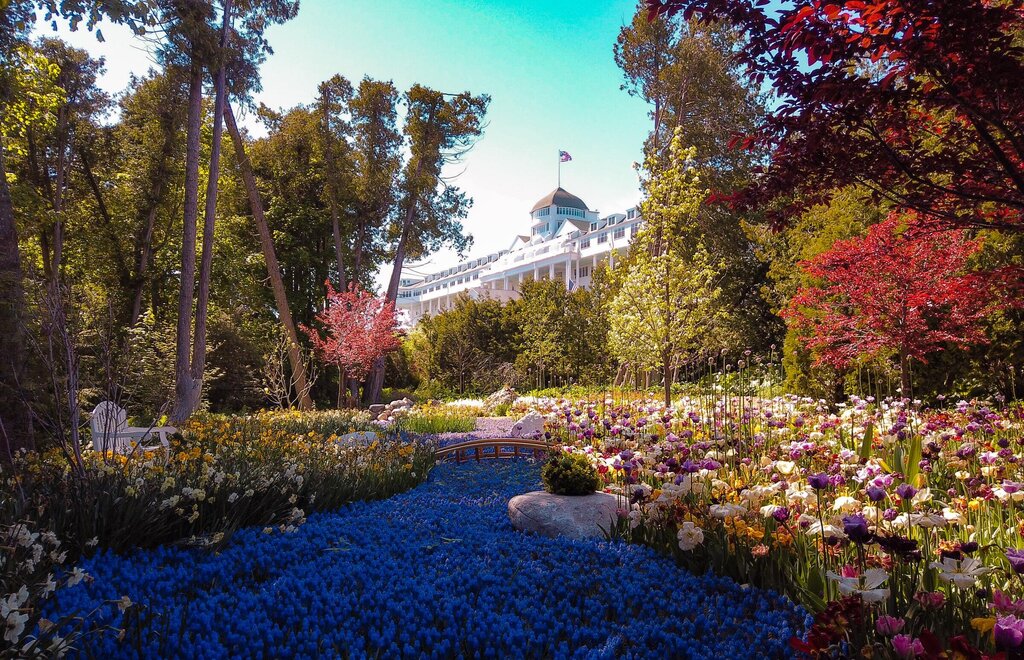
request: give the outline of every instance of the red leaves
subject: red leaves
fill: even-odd
[[[923,223],[916,214],[892,214],[884,221],[870,228],[866,237],[837,242],[831,249],[801,266],[821,283],[800,289],[783,315],[806,335],[805,345],[818,352],[818,361],[841,369],[860,357],[877,357],[896,352],[924,362],[926,356],[951,344],[961,346],[985,342],[982,319],[1007,305],[986,273],[964,272],[968,259],[980,249],[980,242],[969,239],[963,231],[941,231]]]
[[[657,16],[681,14],[734,25],[746,37],[737,59],[748,67],[748,76],[771,85],[778,102],[756,132],[774,151],[767,171],[752,183],[748,196],[754,208],[852,185],[866,185],[898,203],[954,225],[1024,230],[1024,99],[1024,49],[1013,36],[1024,31],[1024,14],[1014,4],[975,0],[936,2],[932,0],[782,0],[767,6],[747,0],[648,0],[647,7]],[[887,144],[885,137],[901,131],[913,132],[908,138]],[[931,122],[914,124],[910,118],[919,111],[935,119]]]
[[[315,349],[322,360],[339,367],[345,376],[359,380],[365,377],[376,360],[401,346],[394,303],[386,304],[372,294],[363,290],[355,283],[350,284],[346,291],[336,292],[328,281],[328,304],[326,309],[317,315],[317,321],[324,327],[324,334],[303,325],[302,329],[312,340]]]

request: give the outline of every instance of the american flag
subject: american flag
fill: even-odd
[[[560,162],[567,162],[572,160],[571,155],[567,152],[562,149],[559,153]]]

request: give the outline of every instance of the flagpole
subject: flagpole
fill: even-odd
[[[559,152],[558,157],[558,179],[557,177],[558,182],[557,187],[561,188],[560,187],[560,170],[562,162],[561,153],[562,152]]]

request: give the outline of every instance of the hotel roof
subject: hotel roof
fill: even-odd
[[[531,214],[539,209],[551,206],[558,206],[578,209],[586,211],[590,209],[583,200],[560,187],[559,187],[538,201],[531,210]]]

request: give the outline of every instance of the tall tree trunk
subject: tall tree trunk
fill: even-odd
[[[334,150],[333,137],[331,133],[329,107],[330,96],[326,83],[322,89],[322,103],[324,142],[328,180],[327,184],[328,200],[331,214],[333,238],[339,279],[339,286],[343,289],[347,287],[347,280],[345,271],[337,196],[337,183],[338,173]]]
[[[365,218],[361,213],[358,223],[357,235],[353,252],[353,260],[352,281],[360,282],[362,258],[366,237],[366,229],[367,223]]]
[[[400,237],[396,248],[395,259],[391,276],[385,296],[385,304],[396,302],[407,246],[408,239],[415,216],[418,197],[414,186],[408,203]],[[385,362],[384,358],[377,358],[364,387],[364,404],[374,404],[379,400],[383,386]],[[418,161],[413,178],[414,182],[418,182],[422,170],[423,158]]]
[[[192,309],[195,295],[196,245],[198,214],[198,188],[203,74],[201,65],[195,63],[192,68],[189,86],[184,187],[182,254],[177,326],[175,365],[175,404],[171,414],[171,420],[176,423],[184,421],[193,411],[188,407],[193,399],[192,391],[194,387],[191,375],[191,343]]]
[[[402,231],[397,245],[394,264],[388,288],[385,295],[385,304],[395,302],[401,277],[403,263],[406,253],[408,238],[415,215],[415,200],[411,200],[407,209]],[[364,404],[372,404],[379,401],[383,385],[385,365],[385,358],[378,358],[375,362],[364,387]],[[419,167],[417,167],[417,175],[419,172]]]
[[[63,201],[67,178],[69,156],[67,152],[68,128],[68,109],[65,104],[58,113],[58,139],[57,144],[58,150],[55,168],[55,180],[52,203],[55,218],[53,227],[52,262],[50,269],[50,284],[55,290],[59,283],[64,241]]]
[[[288,339],[288,355],[296,388],[300,397],[298,406],[303,410],[308,410],[314,407],[308,392],[309,388],[304,364],[299,349],[299,339],[291,313],[272,237],[268,227],[252,168],[230,104],[225,104],[224,111],[225,123],[234,146],[237,161],[248,195],[253,218],[256,224],[279,317]]]
[[[164,137],[151,185],[151,189],[145,206],[139,216],[142,220],[135,239],[134,254],[135,259],[131,295],[131,304],[129,320],[131,326],[137,324],[141,315],[144,292],[148,280],[149,268],[153,258],[153,240],[158,212],[166,184],[166,180],[170,177],[169,164],[174,152],[177,125],[169,119],[163,127]]]
[[[145,221],[141,229],[137,246],[136,259],[131,295],[132,302],[129,317],[129,326],[135,326],[138,322],[141,315],[144,291],[148,278],[149,265],[152,259],[153,253],[152,243],[158,209],[155,203],[147,212]]]
[[[23,380],[25,372],[25,349],[23,320],[24,306],[24,293],[18,239],[12,202],[6,176],[3,147],[0,142],[0,424],[0,462],[9,462],[15,449],[32,446],[31,419],[23,394]]]
[[[672,385],[671,356],[666,353],[663,357],[662,363],[664,378],[664,398],[666,409],[670,409],[672,402]]]
[[[122,286],[130,286],[132,282],[132,274],[128,267],[125,257],[121,248],[120,239],[112,217],[106,203],[99,183],[93,171],[88,153],[83,149],[78,149],[78,160],[89,187],[96,202],[99,214],[107,240],[111,243],[114,255],[115,267]]]
[[[215,96],[211,151],[205,202],[202,243],[191,362],[186,385],[176,404],[173,417],[178,422],[183,421],[193,414],[199,407],[202,391],[207,349],[206,335],[212,270],[221,145],[223,134],[223,121],[226,92],[225,65],[222,58],[214,78],[214,88]],[[220,56],[225,56],[232,0],[224,0],[220,46]]]

